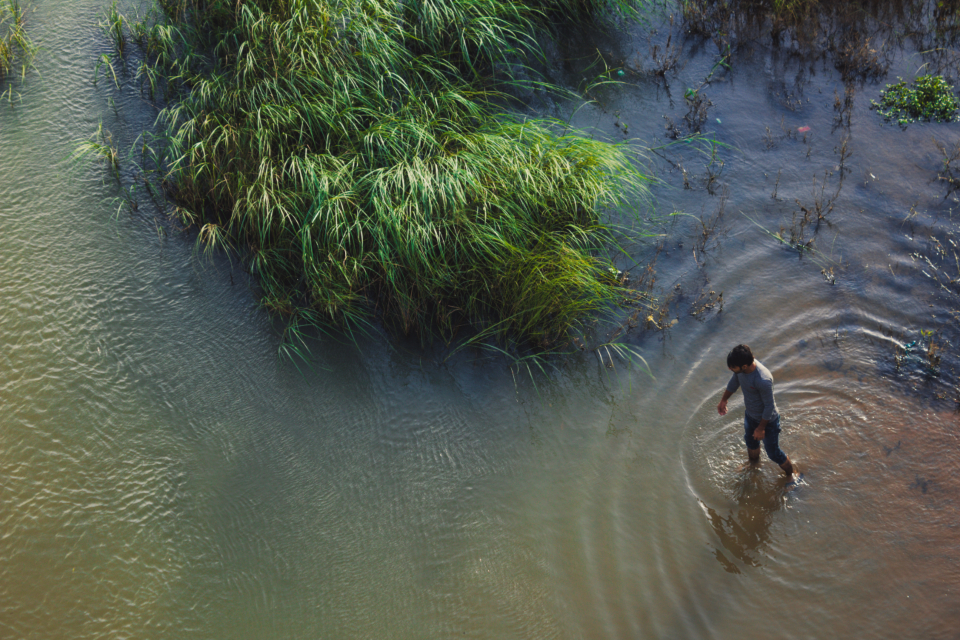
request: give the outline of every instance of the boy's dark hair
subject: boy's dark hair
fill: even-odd
[[[727,356],[727,364],[728,368],[748,366],[754,362],[754,358],[749,345],[741,344],[733,348]]]

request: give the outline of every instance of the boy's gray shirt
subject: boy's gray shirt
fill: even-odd
[[[773,377],[769,370],[755,359],[756,368],[752,373],[744,374],[734,374],[727,385],[727,391],[731,394],[742,387],[746,414],[756,420],[772,420],[778,413],[773,396]]]

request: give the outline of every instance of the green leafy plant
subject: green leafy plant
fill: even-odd
[[[144,20],[128,20],[110,8],[105,27],[117,50],[128,48],[116,63],[134,65],[146,91],[164,98],[152,155],[163,158],[157,175],[182,222],[198,228],[200,244],[237,251],[260,283],[263,306],[288,320],[290,344],[298,344],[300,327],[362,329],[376,320],[400,333],[453,340],[463,335],[549,349],[560,348],[591,325],[596,313],[622,305],[631,298],[610,270],[618,241],[602,215],[611,209],[635,210],[649,180],[639,169],[638,149],[592,139],[557,120],[522,118],[505,111],[511,79],[501,69],[541,55],[536,41],[556,16],[586,13],[602,3],[556,0],[549,7],[502,0],[444,0],[434,3],[375,0],[292,0],[288,2],[217,0],[162,1]],[[115,153],[100,135],[80,148],[116,168]],[[614,0],[609,11],[627,6]]]
[[[880,100],[871,102],[880,115],[889,120],[895,120],[902,125],[919,120],[951,122],[958,119],[957,113],[960,105],[952,87],[942,76],[924,75],[916,78],[912,86],[901,79],[897,84],[889,85],[880,94]]]

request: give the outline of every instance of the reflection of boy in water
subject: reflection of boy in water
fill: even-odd
[[[759,361],[755,361],[749,346],[741,344],[733,348],[727,357],[727,366],[733,374],[725,389],[721,400],[716,407],[721,417],[727,413],[727,401],[738,389],[742,389],[745,406],[744,437],[750,462],[758,462],[760,455],[760,441],[762,441],[768,457],[780,466],[789,478],[795,471],[790,459],[779,449],[780,419],[774,400],[773,389],[773,375]]]

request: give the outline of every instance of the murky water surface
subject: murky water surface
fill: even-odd
[[[728,68],[715,66],[723,49],[708,38],[672,36],[680,55],[661,79],[654,58],[668,50],[669,21],[623,35],[580,34],[561,53],[572,83],[599,51],[612,66],[626,66],[625,87],[598,92],[599,104],[578,111],[575,124],[656,147],[670,143],[670,121],[682,129],[692,105],[682,95],[715,71],[700,93],[709,100],[699,128],[722,145],[714,162],[684,142],[650,156],[663,185],[655,189],[662,241],[653,291],[668,302],[667,331],[628,327],[626,342],[641,351],[654,377],[600,351],[569,359],[549,376],[512,373],[505,363],[468,353],[440,363],[436,354],[375,339],[356,348],[328,341],[318,346],[313,370],[277,358],[278,331],[260,309],[244,272],[218,256],[208,260],[146,201],[135,215],[117,211],[117,188],[97,167],[69,165],[71,147],[100,121],[126,146],[152,121],[154,110],[135,93],[90,84],[95,60],[107,45],[95,26],[103,2],[37,2],[29,27],[45,50],[20,90],[23,101],[0,107],[0,632],[2,638],[908,638],[953,638],[960,620],[959,450],[956,405],[957,216],[937,173],[943,162],[934,140],[952,148],[960,138],[960,125],[881,126],[868,104],[883,86],[870,78],[843,79],[834,54],[805,59],[788,38],[776,52],[759,40],[738,46]],[[774,373],[784,424],[782,445],[805,473],[805,484],[787,488],[770,461],[745,470],[738,399],[724,419],[714,409],[727,376],[723,356],[745,340]],[[928,62],[907,39],[886,58],[889,81]],[[799,228],[795,212],[831,204],[826,220]],[[938,378],[928,373],[929,335],[942,356]],[[633,258],[642,265],[657,253],[654,241],[637,245]],[[815,252],[783,246],[792,233]]]

